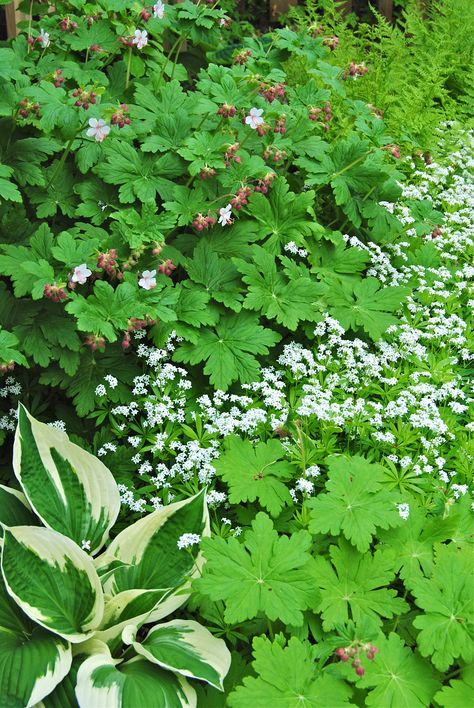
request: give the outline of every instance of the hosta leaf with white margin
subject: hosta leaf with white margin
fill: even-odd
[[[228,697],[227,702],[231,708],[267,708],[272,705],[282,708],[299,708],[303,706],[312,706],[316,708],[327,706],[334,708],[350,705],[351,688],[343,681],[326,673],[322,673],[316,668],[314,648],[308,641],[301,641],[295,637],[291,637],[287,646],[283,647],[279,641],[272,642],[265,636],[253,638],[253,652],[255,659],[251,664],[257,676],[248,676],[243,679],[243,685],[238,686]]]
[[[104,608],[104,599],[99,578],[91,559],[74,541],[53,530],[31,526],[5,527],[2,556],[2,569],[7,591],[26,614],[37,623],[73,643],[83,642],[98,627],[102,619]]]
[[[105,639],[109,636],[117,636],[126,624],[137,623],[152,612],[147,621],[157,621],[182,605],[189,596],[190,579],[198,575],[202,559],[198,544],[186,549],[178,549],[178,540],[185,532],[205,536],[210,534],[209,519],[204,490],[196,495],[162,508],[139,520],[121,532],[112,542],[107,549],[95,562],[100,575],[107,573],[112,563],[119,561],[122,565],[103,582],[107,597],[101,638]]]
[[[381,624],[381,618],[390,618],[408,611],[408,604],[401,598],[396,596],[396,591],[385,587],[393,581],[395,574],[395,560],[391,552],[378,551],[373,555],[369,553],[362,554],[355,550],[345,539],[341,538],[338,546],[332,545],[329,550],[330,560],[319,555],[315,560],[315,578],[321,592],[321,600],[316,610],[322,613],[324,631],[330,630],[338,625],[351,619],[357,624],[365,616],[369,616]]]
[[[121,662],[104,653],[90,656],[80,666],[77,674],[76,697],[81,708],[91,708],[96,706],[102,708],[165,708],[194,708],[196,704],[196,695],[194,690],[182,676],[170,672],[140,657],[136,657],[126,662]]]
[[[167,153],[158,158],[143,154],[131,145],[125,142],[113,141],[110,145],[104,147],[104,160],[93,168],[94,172],[106,182],[115,185],[120,185],[119,198],[122,203],[132,203],[137,198],[143,202],[148,202],[155,199],[158,194],[163,200],[172,198],[174,190],[173,178],[181,175],[183,168],[183,162],[181,158],[171,153]]]
[[[137,653],[153,663],[189,678],[201,679],[218,689],[223,691],[223,681],[229,670],[231,661],[231,656],[224,641],[213,636],[206,627],[192,620],[173,620],[166,623],[156,625],[150,629],[146,637],[141,641],[136,640],[137,626],[129,625],[123,630],[122,639],[127,644],[131,644]]]
[[[269,511],[272,516],[277,516],[285,505],[291,504],[291,497],[287,485],[281,480],[288,480],[294,472],[294,466],[284,459],[285,451],[279,440],[271,440],[255,444],[235,436],[226,439],[226,450],[213,464],[218,474],[229,486],[229,502],[235,504],[248,501],[252,502],[258,499],[260,505]]]
[[[450,682],[449,686],[443,686],[441,690],[435,695],[435,702],[444,708],[465,708],[471,704],[474,693],[474,676],[470,670],[466,669],[462,680],[457,679]]]
[[[374,341],[379,339],[389,326],[398,322],[398,318],[391,313],[398,310],[402,302],[410,292],[409,288],[401,286],[390,286],[382,289],[380,282],[376,278],[368,277],[354,283],[346,280],[342,281],[333,278],[329,281],[330,287],[330,298],[328,298],[328,304],[331,315],[337,319],[345,329],[362,327]]]
[[[303,621],[303,611],[318,604],[318,593],[316,589],[316,578],[310,551],[312,538],[304,529],[289,536],[278,535],[270,518],[265,513],[259,512],[252,523],[252,528],[245,532],[243,543],[235,538],[225,540],[221,538],[203,539],[203,551],[207,560],[202,577],[194,582],[197,589],[215,601],[223,600],[225,604],[225,619],[227,623],[235,624],[263,613],[272,621],[279,619],[286,624],[300,626]]]
[[[446,545],[438,544],[435,550],[436,562],[431,578],[419,578],[412,583],[411,590],[417,605],[425,611],[414,619],[413,624],[419,631],[417,642],[421,655],[430,658],[435,667],[441,671],[445,671],[457,660],[461,659],[468,663],[474,661],[474,567],[472,561],[472,549],[457,549],[454,544]]]
[[[367,551],[378,526],[385,529],[403,524],[396,505],[400,496],[384,487],[386,480],[384,468],[380,465],[371,463],[359,456],[348,457],[332,455],[328,459],[329,472],[326,487],[327,493],[320,494],[307,502],[311,509],[311,518],[309,529],[311,533],[329,533],[335,537],[341,532],[361,552]]]
[[[27,499],[23,493],[15,489],[10,488],[0,484],[0,524],[7,526],[30,525],[36,525],[39,521],[32,511]],[[3,537],[3,528],[0,527],[0,537]]]
[[[358,688],[372,688],[365,699],[365,705],[377,708],[384,706],[390,706],[394,708],[424,708],[432,704],[432,699],[440,684],[435,672],[430,664],[404,645],[403,641],[396,633],[391,633],[388,638],[382,635],[375,642],[378,649],[374,660],[364,662],[365,674],[357,683]]]
[[[192,259],[187,259],[186,269],[190,278],[193,282],[203,286],[212,298],[237,312],[241,310],[243,297],[239,274],[236,268],[230,260],[221,258],[216,254],[205,240],[201,240],[193,252]]]
[[[281,245],[293,240],[298,241],[301,237],[312,233],[315,225],[315,218],[311,211],[314,200],[314,191],[309,191],[298,194],[289,191],[289,186],[285,179],[281,177],[274,180],[270,189],[269,196],[258,193],[252,194],[249,200],[248,211],[260,224],[258,232],[260,240],[269,237],[265,246],[274,254],[280,253]]]
[[[69,671],[72,660],[70,645],[63,639],[34,624],[19,608],[7,593],[0,578],[0,706],[24,706],[28,708],[35,705],[51,692],[59,684]]]
[[[233,381],[238,380],[243,383],[250,383],[259,377],[259,364],[254,355],[268,354],[269,348],[280,340],[281,336],[277,333],[260,325],[257,316],[250,313],[240,313],[222,317],[214,330],[205,329],[201,334],[199,340],[196,344],[183,343],[175,353],[174,360],[194,364],[205,361],[204,371],[210,378],[210,382],[217,388],[226,390]]]
[[[311,280],[308,271],[299,278],[289,278],[278,269],[274,258],[267,250],[255,245],[252,250],[252,258],[250,262],[235,257],[233,261],[238,269],[243,275],[244,282],[249,286],[244,302],[244,308],[260,311],[267,317],[292,330],[297,328],[299,321],[304,320],[313,321],[319,317],[321,295],[325,293],[325,286]]]
[[[13,453],[13,468],[29,502],[45,525],[67,536],[80,545],[84,541],[90,543],[90,550],[93,554],[104,544],[120,510],[120,496],[114,478],[106,466],[97,458],[70,441],[66,433],[35,420],[20,403]]]

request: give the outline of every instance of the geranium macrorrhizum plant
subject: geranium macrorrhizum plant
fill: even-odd
[[[200,679],[219,689],[230,665],[230,655],[223,640],[216,638],[198,622],[180,619],[156,623],[187,602],[192,578],[199,574],[203,559],[199,551],[200,538],[209,534],[209,521],[204,491],[188,499],[166,506],[126,528],[103,550],[119,512],[120,496],[111,472],[94,456],[69,441],[66,434],[37,421],[20,405],[13,461],[14,470],[23,492],[0,486],[0,517],[3,529],[0,596],[0,704],[32,706],[41,701],[57,700],[60,705],[134,708],[138,705],[157,706],[196,706],[196,693],[186,678]]]
[[[245,41],[245,49],[221,53],[228,65],[218,65],[218,47],[227,22],[219,8],[186,2],[131,10],[125,2],[59,2],[51,15],[39,4],[40,22],[24,23],[25,32],[0,52],[3,67],[0,129],[0,215],[10,242],[1,247],[0,271],[11,280],[2,289],[0,356],[6,371],[16,363],[42,366],[41,383],[64,388],[82,416],[93,408],[95,388],[106,371],[114,370],[119,380],[118,401],[139,369],[133,359],[121,355],[132,346],[132,333],[145,327],[156,344],[162,345],[172,329],[183,339],[174,358],[194,364],[202,363],[212,384],[224,389],[237,379],[247,383],[258,375],[258,359],[290,331],[309,331],[322,312],[336,310],[355,328],[375,338],[406,293],[395,291],[379,306],[380,326],[368,331],[354,313],[366,301],[376,300],[377,282],[364,283],[365,259],[355,259],[336,228],[380,241],[391,240],[403,227],[379,202],[399,195],[391,140],[373,107],[345,99],[343,72],[326,63],[324,40],[282,29],[265,38]],[[290,241],[310,250],[312,263],[295,265],[283,254]],[[286,64],[299,61],[304,68],[301,84],[287,83]]]

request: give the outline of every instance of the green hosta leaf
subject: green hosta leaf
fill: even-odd
[[[391,633],[388,638],[381,636],[376,643],[379,650],[373,661],[363,663],[367,673],[358,681],[357,686],[361,688],[371,688],[365,700],[365,704],[377,708],[384,706],[391,706],[399,708],[424,708],[432,704],[433,695],[439,687],[439,682],[431,666],[418,655],[405,646],[401,638],[396,633]]]
[[[157,194],[163,199],[171,199],[174,191],[174,184],[170,179],[179,176],[182,172],[182,161],[178,156],[171,153],[167,153],[159,158],[144,155],[129,144],[124,142],[113,142],[103,150],[106,158],[93,169],[104,181],[110,184],[120,185],[119,194],[120,201],[126,203],[134,202],[136,198],[145,203],[156,199]]]
[[[40,527],[20,526],[5,529],[2,556],[2,570],[8,592],[25,613],[37,623],[73,643],[83,642],[98,627],[104,611],[104,600],[98,575],[89,556],[70,539],[57,532]]]
[[[194,250],[192,259],[187,260],[186,267],[188,274],[192,281],[203,286],[212,298],[228,307],[236,312],[240,311],[243,298],[241,291],[240,280],[236,267],[228,260],[218,257],[207,242],[202,240]]]
[[[184,678],[138,657],[124,663],[120,663],[108,656],[99,654],[90,657],[81,664],[77,677],[76,696],[80,706],[99,706],[103,708],[136,708],[140,706],[162,706],[168,708],[196,708],[196,695],[194,690]]]
[[[1,328],[0,325],[0,362],[4,362],[8,364],[12,362],[19,364],[23,366],[28,366],[27,360],[22,353],[17,350],[20,341],[16,335]]]
[[[299,708],[303,706],[311,706],[315,708],[326,706],[333,708],[350,705],[349,700],[351,689],[345,682],[328,674],[321,673],[315,666],[314,648],[308,642],[292,637],[285,648],[278,641],[272,642],[266,637],[254,637],[253,644],[254,659],[252,666],[257,675],[245,677],[242,685],[229,695],[228,704],[232,708],[267,708],[272,705],[282,708]]]
[[[120,496],[114,479],[111,473],[100,460],[70,441],[66,433],[37,421],[20,404],[14,445],[13,464],[14,472],[23,489],[30,504],[45,525],[67,536],[80,545],[84,541],[88,542],[91,552],[96,552],[104,544],[120,510]]]
[[[402,286],[381,288],[379,281],[375,278],[370,277],[359,281],[354,284],[346,282],[340,283],[334,279],[330,281],[330,298],[328,302],[331,314],[337,319],[345,329],[361,327],[375,340],[379,339],[389,326],[398,322],[397,317],[390,313],[398,310],[402,302],[411,291],[407,288]]]
[[[288,462],[281,459],[285,457],[285,452],[279,440],[272,440],[255,444],[237,437],[233,436],[226,440],[226,450],[213,464],[217,472],[229,486],[229,500],[233,505],[245,501],[254,502],[257,498],[259,503],[274,516],[278,515],[284,506],[291,503],[291,497],[286,484],[282,480],[288,480],[294,472],[294,467]]]
[[[0,523],[6,526],[33,525],[37,524],[38,520],[32,511],[27,499],[23,493],[15,489],[10,488],[0,484]],[[0,537],[3,537],[3,528],[0,528]]]
[[[335,536],[342,532],[346,538],[354,544],[360,552],[367,551],[378,526],[385,529],[403,524],[396,506],[399,496],[395,493],[388,490],[383,484],[386,479],[383,466],[370,463],[362,457],[354,456],[350,458],[335,455],[328,458],[329,474],[326,486],[328,493],[321,494],[307,502],[311,508],[311,519],[309,529],[311,533],[329,533]]]
[[[72,660],[70,645],[61,638],[50,633],[31,622],[27,616],[21,612],[15,603],[8,595],[2,581],[0,581],[0,706],[24,706],[28,708],[34,706],[52,691],[68,673]]]
[[[188,550],[178,549],[178,540],[185,532],[201,536],[209,534],[209,521],[204,491],[192,497],[167,506],[134,523],[119,534],[100,557],[96,559],[96,565],[101,575],[108,572],[112,563],[119,561],[121,565],[104,582],[104,589],[109,598],[106,604],[102,639],[119,634],[125,625],[150,615],[148,621],[159,620],[184,603],[189,596],[189,579],[198,574],[202,559],[198,545],[194,545]]]
[[[462,680],[454,680],[450,682],[449,686],[444,686],[435,696],[435,702],[444,708],[465,708],[471,704],[474,691],[474,676],[466,671],[466,677]]]
[[[225,621],[234,625],[263,613],[271,620],[280,620],[286,624],[301,625],[303,621],[303,611],[317,603],[318,597],[310,552],[311,536],[303,530],[288,536],[278,535],[270,518],[261,511],[252,523],[252,528],[246,531],[243,543],[234,538],[227,539],[215,538],[203,541],[203,548],[207,561],[204,567],[203,577],[195,582],[195,587],[214,601],[224,600],[225,604]]]
[[[175,620],[152,627],[143,641],[136,641],[136,627],[130,625],[124,629],[123,638],[126,644],[131,644],[137,653],[153,663],[187,677],[201,679],[218,689],[223,691],[223,681],[230,667],[231,656],[223,640],[215,637],[204,627],[197,622],[190,620]]]
[[[280,252],[281,244],[285,244],[292,240],[299,241],[302,235],[311,234],[314,226],[314,215],[311,219],[311,210],[314,200],[314,192],[310,191],[297,194],[289,191],[289,186],[284,178],[277,178],[272,184],[269,195],[255,193],[250,197],[248,209],[251,215],[260,223],[259,234],[260,239],[269,237],[266,245],[273,254]]]
[[[367,553],[363,555],[356,551],[348,542],[341,538],[338,546],[331,546],[329,551],[330,561],[320,555],[315,559],[317,584],[320,588],[322,599],[318,609],[323,618],[323,628],[327,631],[352,618],[357,625],[365,616],[375,619],[380,625],[382,617],[392,617],[407,611],[408,605],[404,600],[396,596],[396,591],[385,587],[391,583],[395,574],[394,567],[395,561],[391,554],[379,550],[373,555]]]
[[[313,321],[319,317],[320,303],[320,297],[325,291],[325,286],[311,281],[308,270],[302,277],[289,279],[278,269],[273,256],[263,248],[255,245],[252,250],[252,262],[247,262],[241,259],[234,258],[233,260],[238,269],[243,275],[243,280],[248,286],[248,292],[245,298],[244,307],[253,310],[258,310],[271,319],[275,318],[278,323],[292,330],[297,328],[299,321],[304,320]]]
[[[269,347],[277,343],[280,338],[279,334],[258,324],[258,318],[248,313],[241,312],[221,319],[214,330],[204,330],[201,334],[199,341],[194,345],[182,344],[175,354],[175,360],[195,364],[206,360],[204,371],[209,376],[211,383],[217,388],[226,390],[233,381],[239,380],[243,383],[250,383],[259,377],[259,364],[254,355],[268,354]]]
[[[446,671],[453,662],[460,657],[466,662],[472,662],[474,658],[474,595],[472,591],[474,583],[474,570],[472,560],[472,553],[470,549],[457,549],[454,544],[446,545],[439,544],[435,550],[436,560],[435,567],[430,579],[420,578],[413,581],[411,591],[414,595],[416,604],[424,610],[424,614],[417,616],[412,623],[420,631],[417,641],[420,652],[423,656],[430,657],[435,667],[441,671]]]

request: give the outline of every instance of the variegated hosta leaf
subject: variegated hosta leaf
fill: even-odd
[[[29,525],[38,525],[38,519],[31,510],[25,495],[21,492],[0,484],[0,522],[6,526]],[[0,537],[3,537],[3,530],[0,526]]]
[[[223,691],[223,681],[230,667],[231,661],[231,656],[224,641],[215,637],[203,625],[191,620],[174,620],[169,622],[157,625],[150,629],[147,636],[141,643],[136,641],[137,626],[129,625],[124,629],[122,637],[124,642],[133,646],[136,652],[152,662],[188,677],[200,679]]]
[[[194,708],[196,704],[196,695],[194,690],[182,676],[170,672],[139,657],[117,665],[115,661],[106,655],[95,655],[85,660],[80,667],[77,676],[76,695],[79,705],[84,708]]]
[[[185,550],[178,548],[178,541],[183,534],[190,533],[202,536],[209,535],[209,519],[204,490],[193,497],[162,508],[137,521],[119,534],[112,542],[104,554],[94,561],[99,573],[106,572],[112,563],[117,560],[124,564],[107,577],[104,583],[104,591],[111,597],[107,604],[101,631],[115,626],[114,632],[121,631],[125,625],[150,613],[150,622],[163,617],[187,601],[189,593],[176,591],[190,588],[188,578],[197,574],[202,561],[197,544]],[[100,637],[109,639],[109,634]]]
[[[95,457],[70,441],[65,433],[37,421],[20,405],[14,445],[13,463],[14,471],[32,507],[46,526],[71,538],[80,545],[86,541],[92,553],[100,549],[108,537],[109,530],[115,522],[120,508],[120,497],[114,478],[106,466]]]
[[[37,623],[74,643],[85,641],[99,624],[103,617],[104,600],[100,581],[92,561],[73,541],[52,530],[40,527],[20,526],[5,529],[2,556],[2,570],[8,592],[24,612]]]
[[[72,660],[70,645],[66,641],[31,622],[8,595],[2,581],[0,587],[0,706],[24,706],[28,708],[36,704],[53,691],[69,671]]]

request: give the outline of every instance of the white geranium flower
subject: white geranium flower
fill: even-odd
[[[87,280],[87,278],[93,273],[86,267],[88,266],[84,263],[74,268],[72,278],[71,276],[71,281],[75,283],[84,284]]]
[[[138,285],[144,289],[149,290],[153,289],[156,285],[156,270],[150,270],[152,271],[145,270],[142,274],[142,278],[138,281]]]
[[[158,0],[158,1],[153,7],[153,13],[154,17],[159,19],[163,19],[165,14],[165,4],[161,1],[163,0]]]
[[[41,27],[40,32],[40,33],[37,39],[42,45],[45,49],[46,48],[50,45],[49,33],[45,32]]]
[[[245,119],[245,123],[253,129],[255,129],[260,125],[264,123],[264,119],[261,117],[263,113],[263,109],[258,109],[254,107],[250,109],[249,114]]]
[[[232,207],[229,203],[227,206],[219,210],[219,217],[218,222],[223,226],[228,225],[226,224],[232,223]]]
[[[146,30],[142,30],[136,29],[134,33],[134,37],[132,43],[137,46],[138,49],[141,49],[148,44],[148,34]]]
[[[88,120],[90,128],[87,131],[87,136],[91,137],[95,137],[95,140],[100,143],[106,138],[110,131],[110,126],[106,124],[105,120],[101,119],[92,118]]]

